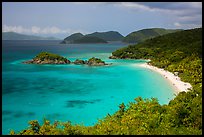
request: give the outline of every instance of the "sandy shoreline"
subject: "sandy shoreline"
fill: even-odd
[[[163,69],[152,66],[146,63],[142,64],[139,64],[141,65],[135,64],[135,66],[137,66],[144,67],[155,71],[159,73],[163,76],[174,86],[176,93],[182,92],[183,91],[187,92],[189,88],[191,89],[192,87],[190,83],[188,83],[181,81],[179,77],[174,75],[174,74],[170,72]]]

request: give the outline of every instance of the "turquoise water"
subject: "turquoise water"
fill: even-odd
[[[94,125],[98,119],[105,117],[108,113],[111,114],[118,110],[118,107],[123,101],[126,105],[129,102],[133,102],[136,97],[140,96],[144,98],[148,98],[155,97],[159,99],[160,104],[167,104],[174,96],[173,87],[159,74],[148,69],[132,65],[136,63],[138,64],[146,62],[145,60],[113,60],[108,58],[114,50],[128,45],[121,43],[100,44],[70,45],[58,45],[59,41],[3,41],[2,64],[2,84],[3,88],[2,97],[2,134],[8,134],[11,128],[17,131],[24,129],[29,126],[28,123],[29,120],[38,120],[41,124],[44,118],[49,119],[52,123],[56,120],[61,121],[70,121],[74,124],[83,124],[87,126]],[[98,57],[109,63],[114,63],[110,66],[92,67],[84,65],[45,65],[23,64],[21,62],[32,58],[41,51],[48,51],[62,55],[73,61],[77,58],[83,59],[87,59],[91,57]]]

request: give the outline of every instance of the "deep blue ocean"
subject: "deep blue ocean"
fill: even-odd
[[[8,134],[10,130],[19,131],[28,127],[28,120],[38,120],[41,124],[44,118],[48,119],[52,123],[56,120],[64,122],[69,121],[74,124],[82,124],[88,126],[94,125],[98,120],[104,118],[108,113],[112,114],[119,109],[118,105],[124,102],[126,106],[130,102],[134,102],[134,98],[140,96],[144,98],[149,98],[154,97],[158,98],[160,104],[167,104],[171,99],[175,97],[174,92],[174,88],[160,74],[145,68],[134,66],[132,65],[136,63],[138,64],[146,62],[145,60],[114,60],[108,58],[114,50],[128,45],[121,43],[95,44],[77,44],[63,45],[58,43],[61,41],[2,41],[2,134]],[[113,63],[109,66],[92,66],[68,64],[69,65],[47,65],[23,64],[20,62],[31,59],[42,51],[45,51],[61,55],[72,61],[76,59],[84,59],[86,60],[92,57],[98,57],[108,63]]]

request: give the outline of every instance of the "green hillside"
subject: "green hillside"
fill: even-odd
[[[123,42],[130,43],[136,43],[144,41],[150,38],[151,38],[162,35],[175,32],[178,31],[182,31],[180,30],[169,29],[157,28],[152,28],[148,29],[144,29],[137,31],[133,32],[129,34],[125,37],[124,36]]]
[[[43,37],[30,35],[26,35],[13,32],[2,32],[2,40],[59,40],[59,39],[52,37]]]
[[[81,38],[77,39],[72,42],[75,43],[106,43],[108,42],[104,40],[97,37],[91,36],[84,36]]]
[[[61,44],[66,44],[73,43],[71,44],[81,43],[79,44],[86,43],[107,43],[107,41],[122,41],[123,37],[124,38],[119,32],[113,31],[110,31],[106,32],[95,32],[90,34],[84,35],[80,33],[76,33],[69,36],[62,41]],[[93,40],[91,39],[92,37],[93,39]]]
[[[125,58],[138,59],[142,58],[145,59],[149,59],[153,60],[149,63],[158,67],[166,69],[173,72],[176,71],[180,72],[180,76],[186,76],[184,77],[180,77],[185,81],[187,81],[193,84],[201,83],[202,79],[201,65],[202,57],[202,28],[198,28],[196,29],[188,30],[167,34],[163,36],[159,36],[134,45],[131,45],[127,47],[119,49],[113,52],[112,55],[118,58]],[[192,78],[191,79],[192,74],[196,75]]]
[[[202,81],[202,28],[195,28],[197,29],[186,30],[165,35],[156,37],[137,44],[135,45],[131,45],[127,47],[119,49],[112,53],[114,57],[118,58],[142,59],[151,59],[150,64],[157,67],[162,68],[171,72],[179,72],[179,76],[182,81],[189,82],[193,86],[193,90],[189,92],[184,92],[180,93],[175,99],[171,100],[168,106],[166,106],[168,111],[173,111],[169,112],[169,116],[165,115],[165,117],[169,117],[173,116],[171,120],[169,118],[169,122],[164,122],[169,125],[163,128],[169,127],[169,130],[163,129],[169,132],[164,134],[202,134]],[[161,134],[162,132],[157,133]]]
[[[80,33],[75,33],[65,38],[61,43],[62,44],[74,43],[72,42],[75,40],[83,37],[84,35]]]
[[[107,32],[96,32],[89,34],[86,35],[89,36],[93,36],[103,39],[107,41],[123,41],[121,40],[125,37],[123,36],[118,32],[116,31],[109,31]]]
[[[193,87],[193,89],[188,92],[181,92],[166,105],[159,105],[157,98],[143,99],[140,97],[135,98],[134,102],[130,102],[128,105],[121,102],[118,111],[111,115],[109,114],[104,118],[98,121],[94,126],[74,125],[69,122],[58,122],[50,123],[50,121],[45,119],[43,124],[39,124],[37,120],[30,121],[29,123],[30,127],[18,133],[17,134],[26,135],[28,134],[45,135],[53,134],[58,135],[85,135],[83,134],[98,135],[102,134],[109,135],[170,135],[202,135],[202,28],[198,28],[196,29],[186,30],[156,37],[145,41],[138,44],[119,49],[112,53],[112,54],[118,58],[145,59],[151,59],[150,64],[167,70],[173,72],[179,72],[179,76],[183,81],[190,82]],[[11,131],[11,134],[16,134],[14,131]]]

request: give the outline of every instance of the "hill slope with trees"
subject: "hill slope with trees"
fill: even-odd
[[[75,33],[65,38],[61,43],[62,44],[66,44],[75,42],[74,41],[74,40],[82,38],[84,35],[80,33]]]
[[[172,33],[178,31],[182,31],[178,29],[179,30],[175,29],[171,29],[155,28],[150,28],[148,29],[144,29],[137,31],[135,31],[129,34],[125,37],[124,36],[123,42],[130,43],[136,43],[144,41],[150,38],[156,37],[157,36],[164,35],[170,33]]]
[[[85,36],[87,35],[84,36],[81,38],[74,40],[73,43],[81,44],[79,43],[83,44],[84,42],[84,44],[89,43],[108,43],[108,42],[100,38],[93,36]]]
[[[109,31],[107,32],[95,32],[91,34],[87,34],[87,36],[93,36],[103,39],[107,41],[123,41],[121,40],[125,37],[123,36],[118,32],[116,31]]]
[[[90,34],[84,35],[80,33],[76,33],[69,36],[62,41],[61,44],[68,44],[70,43],[75,44],[92,43],[107,43],[107,41],[122,41],[123,37],[124,38],[119,32],[115,31],[110,31],[106,32],[95,32]]]

